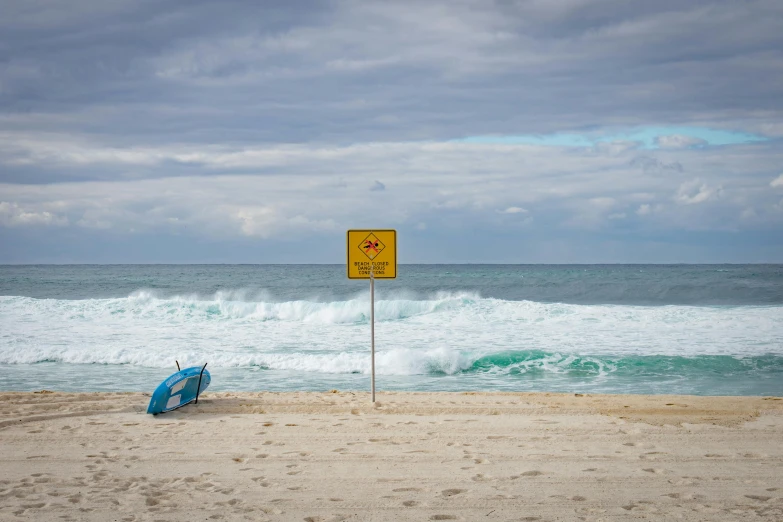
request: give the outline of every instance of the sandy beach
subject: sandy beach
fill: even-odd
[[[0,520],[122,520],[296,520],[300,521],[445,520],[783,520],[783,399],[772,397],[715,397],[486,393],[379,393],[377,405],[370,405],[367,393],[333,391],[328,393],[206,393],[198,404],[155,417],[145,414],[148,393],[0,393]]]

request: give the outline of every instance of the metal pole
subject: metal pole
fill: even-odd
[[[375,403],[375,346],[374,323],[374,276],[371,263],[370,279],[371,283],[370,287],[371,291],[371,370],[372,402]]]

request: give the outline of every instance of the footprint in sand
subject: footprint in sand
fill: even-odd
[[[430,516],[430,520],[457,520],[457,518],[455,515],[441,514],[438,514]]]
[[[420,503],[414,500],[407,500],[409,501],[404,501],[402,504],[407,507],[413,507],[419,504]]]
[[[699,482],[697,480],[687,477],[683,477],[679,479],[670,479],[668,482],[673,485],[678,486],[684,486],[695,485]]]
[[[755,495],[745,495],[745,497],[750,499],[755,500],[762,502],[766,502],[772,498],[772,497],[767,496]]]
[[[441,494],[445,497],[449,497],[457,495],[465,492],[468,490],[455,488],[453,489],[447,489],[442,491]]]

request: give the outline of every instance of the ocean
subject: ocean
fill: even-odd
[[[399,265],[397,279],[376,281],[376,390],[439,391],[530,391],[592,393],[730,395],[783,395],[783,265]],[[0,265],[0,390],[151,391],[176,369],[175,360],[183,367],[208,363],[214,391],[370,390],[370,324],[369,281],[347,280],[344,265]]]

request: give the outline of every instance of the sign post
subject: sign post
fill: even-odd
[[[375,341],[374,312],[374,295],[375,279],[391,279],[396,278],[396,230],[347,230],[347,278],[352,279],[370,279],[371,359],[371,389],[372,402],[375,403]]]
[[[371,318],[371,379],[372,399],[372,403],[375,403],[375,339],[374,316],[374,281],[375,281],[372,269],[371,270],[370,276]]]

